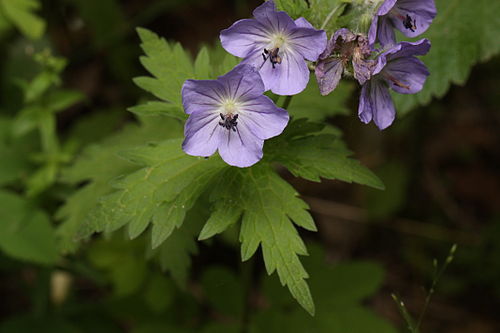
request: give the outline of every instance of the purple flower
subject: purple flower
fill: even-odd
[[[372,22],[369,32],[369,41],[372,46],[377,40],[383,45],[394,44],[396,40],[393,28],[400,30],[406,37],[415,37],[421,34],[427,30],[436,15],[436,9],[434,0],[385,0],[378,10]]]
[[[368,44],[367,40],[364,36],[355,34],[345,28],[336,31],[329,41],[325,50],[320,56],[318,63],[315,69],[315,73],[322,96],[327,95],[333,91],[337,86],[344,71],[351,72],[361,85],[365,83],[370,77],[376,61],[368,59],[372,52]],[[352,71],[347,68],[352,61]]]
[[[423,87],[429,72],[423,63],[414,56],[419,55],[424,55],[430,50],[430,43],[426,38],[414,43],[408,42],[402,42],[394,45],[379,56],[374,70],[371,79],[362,86],[358,114],[362,122],[367,123],[373,120],[378,127],[382,130],[391,125],[395,117],[395,110],[388,87],[399,93],[406,94],[413,94],[419,92]]]
[[[195,156],[211,156],[217,150],[224,161],[230,165],[240,167],[248,167],[259,161],[263,155],[263,140],[279,135],[287,125],[289,118],[287,111],[276,106],[271,99],[263,95],[264,91],[264,84],[257,69],[249,65],[242,64],[215,80],[187,80],[183,86],[182,91],[183,104],[185,111],[189,116],[185,126],[185,139],[183,143],[183,149],[187,154]]]
[[[276,11],[274,1],[267,1],[253,11],[254,19],[245,19],[237,21],[230,27],[222,31],[220,37],[222,45],[229,53],[244,59],[243,63],[250,64],[259,69],[266,91],[270,90],[277,95],[293,95],[299,93],[305,89],[309,80],[309,72],[306,60],[316,61],[325,48],[327,43],[326,32],[314,29],[308,21],[302,18],[293,21],[285,12]]]

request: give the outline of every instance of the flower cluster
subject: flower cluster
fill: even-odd
[[[273,1],[267,1],[253,11],[253,19],[241,19],[220,33],[221,44],[226,51],[242,59],[241,63],[228,73],[215,80],[187,80],[182,89],[183,106],[189,118],[185,126],[185,137],[183,148],[188,155],[208,157],[217,151],[224,161],[233,166],[248,167],[262,159],[264,140],[281,134],[289,120],[287,111],[276,106],[263,92],[269,91],[278,95],[294,95],[303,91],[307,86],[310,74],[307,62],[316,62],[314,70],[322,96],[331,93],[337,86],[343,75],[352,76],[362,85],[358,113],[364,124],[373,121],[381,129],[388,127],[395,119],[395,109],[389,92],[389,88],[399,93],[412,94],[421,90],[429,73],[424,64],[414,56],[424,55],[430,50],[430,41],[423,39],[415,43],[405,42],[396,43],[394,28],[399,30],[408,37],[415,37],[426,30],[436,14],[434,0],[384,0],[376,10],[368,34],[353,33],[346,28],[341,28],[328,39],[325,31],[316,29],[303,17],[294,20],[285,12],[277,11]]]
[[[316,61],[327,45],[326,32],[316,29],[304,18],[293,20],[284,12],[276,10],[274,1],[267,1],[253,11],[254,19],[242,19],[221,32],[220,40],[224,49],[235,56],[243,58],[243,62],[227,74],[215,80],[188,80],[184,85],[182,91],[184,109],[190,116],[185,126],[185,140],[182,147],[187,154],[197,156],[210,156],[218,150],[221,157],[228,164],[239,167],[248,167],[261,160],[264,140],[281,134],[288,122],[289,118],[287,111],[276,106],[263,92],[270,90],[277,95],[293,95],[299,93],[305,89],[309,80],[309,71],[306,60]]]
[[[351,75],[362,85],[358,110],[358,114],[362,122],[367,123],[373,121],[382,130],[391,125],[395,118],[396,112],[389,92],[389,88],[400,94],[413,94],[421,91],[429,73],[425,65],[414,56],[426,55],[430,48],[430,43],[426,38],[414,43],[404,42],[396,43],[394,28],[399,30],[408,37],[414,37],[426,31],[437,12],[433,0],[384,0],[374,15],[368,35],[355,34],[344,28],[337,30],[329,41],[326,49],[320,57],[315,72],[321,92],[325,96],[335,89],[343,74]],[[379,48],[374,48],[377,43],[381,44]]]

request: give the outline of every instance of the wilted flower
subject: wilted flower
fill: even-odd
[[[396,40],[393,28],[400,30],[406,37],[415,37],[421,34],[427,30],[436,15],[436,9],[434,0],[385,0],[378,10],[372,22],[369,32],[369,41],[372,46],[377,40],[383,45],[394,44]]]
[[[254,19],[245,19],[237,21],[230,27],[222,31],[220,37],[222,45],[228,52],[238,57],[244,58],[243,63],[250,64],[259,69],[266,91],[271,90],[274,94],[285,95],[294,95],[304,90],[307,85],[310,76],[306,60],[316,61],[325,48],[327,43],[326,32],[314,29],[308,21],[301,17],[294,21],[284,12],[276,10],[274,1],[267,1],[253,11]]]
[[[420,55],[424,55],[430,50],[430,43],[426,38],[414,43],[408,42],[402,42],[394,45],[379,56],[374,70],[371,79],[364,84],[362,88],[358,111],[359,118],[365,123],[369,123],[372,119],[381,131],[391,125],[395,117],[395,110],[388,87],[399,93],[406,94],[413,94],[419,92],[422,88],[429,73],[424,64],[414,56]]]
[[[243,64],[236,67],[231,71],[215,80],[187,80],[183,86],[182,91],[183,104],[185,111],[189,116],[185,126],[185,139],[183,143],[183,149],[187,154],[195,156],[210,156],[218,150],[221,157],[228,164],[239,167],[248,167],[259,161],[263,155],[263,140],[279,135],[287,125],[289,118],[287,111],[276,106],[271,99],[263,95],[264,91],[264,84],[256,68]]]
[[[364,36],[355,34],[345,28],[343,28],[336,31],[328,42],[326,50],[320,55],[318,63],[315,69],[316,76],[321,94],[326,96],[335,89],[339,82],[343,73],[347,70],[348,66],[352,62],[353,74],[360,84],[364,84],[370,77],[376,61],[368,59],[372,52],[365,37]]]

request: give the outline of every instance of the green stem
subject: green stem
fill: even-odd
[[[424,306],[416,324],[415,331],[418,332],[423,320],[425,314],[426,314],[431,298],[435,292],[435,288],[438,282],[441,278],[445,271],[448,265],[452,262],[457,246],[455,243],[451,248],[449,254],[440,270],[437,272],[437,260],[435,264],[436,270],[435,275],[427,296],[425,300]]]
[[[332,10],[325,19],[325,20],[321,26],[320,30],[324,30],[324,29],[333,16],[342,6],[342,8],[346,5],[344,4],[340,4],[338,5],[332,9]]]
[[[282,106],[282,108],[287,110],[291,102],[293,96],[286,96],[285,100]]]

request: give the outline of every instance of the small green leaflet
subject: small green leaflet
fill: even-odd
[[[151,93],[163,101],[171,103],[182,109],[181,97],[180,93],[182,86],[187,79],[194,78],[194,68],[189,55],[185,51],[180,44],[169,44],[162,38],[150,31],[139,27],[137,30],[142,42],[141,46],[146,55],[140,58],[142,65],[155,77],[139,77],[134,79],[134,82],[141,88]]]
[[[433,97],[442,97],[448,90],[451,84],[464,84],[470,72],[471,67],[481,61],[485,61],[500,52],[500,38],[497,37],[500,30],[500,1],[482,0],[436,0],[437,16],[427,32],[418,38],[427,38],[433,43],[429,54],[421,58],[431,73],[421,92],[415,95],[406,95],[394,94],[398,112],[406,113],[419,104],[424,105],[429,103]]]
[[[5,17],[10,21],[27,37],[34,39],[38,39],[44,34],[46,25],[45,21],[33,13],[40,8],[40,2],[37,0],[0,0],[0,15]]]

